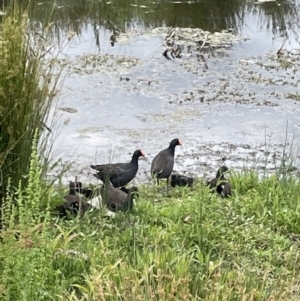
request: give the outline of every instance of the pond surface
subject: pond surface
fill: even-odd
[[[64,123],[54,146],[54,154],[61,156],[66,161],[74,161],[73,167],[66,177],[66,182],[76,175],[83,181],[95,182],[89,164],[129,161],[134,150],[142,148],[148,157],[146,161],[141,160],[137,181],[148,181],[151,161],[159,150],[166,148],[171,140],[178,137],[184,142],[184,147],[176,147],[175,171],[202,177],[207,174],[211,176],[224,161],[231,169],[252,168],[273,171],[279,166],[284,144],[294,155],[294,165],[299,167],[297,152],[300,137],[299,76],[299,1],[206,1],[128,1],[94,2],[61,0],[54,9],[55,29],[53,33],[56,45],[64,46],[59,53],[61,64],[65,65],[66,78],[59,98],[57,112],[61,112]],[[50,10],[48,2],[39,1],[35,15],[37,26]],[[181,48],[180,57],[173,58],[169,50],[169,60],[163,54],[164,50]],[[113,33],[116,40],[113,47],[110,40]],[[282,45],[282,56],[275,55]]]

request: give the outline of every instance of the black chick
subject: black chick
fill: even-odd
[[[60,218],[61,217],[66,217],[69,215],[75,216],[79,214],[82,215],[88,210],[91,208],[91,205],[87,203],[85,199],[77,194],[76,191],[76,186],[75,182],[70,181],[69,186],[69,194],[63,197],[65,198],[64,202],[60,205],[59,205],[54,209],[58,210]]]
[[[228,167],[224,166],[221,166],[218,170],[215,178],[208,182],[207,184],[212,190],[217,192],[217,193],[223,197],[227,197],[231,196],[231,185],[229,181],[224,177],[224,174],[228,171]]]
[[[171,183],[170,183],[172,187],[179,186],[190,186],[190,188],[193,184],[194,180],[193,178],[178,174],[173,174],[171,177]]]
[[[76,187],[76,192],[81,194],[85,197],[89,199],[93,198],[94,196],[94,190],[92,188],[88,187],[82,187],[82,183],[80,181],[76,181],[75,183]]]

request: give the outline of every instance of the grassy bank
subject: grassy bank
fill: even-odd
[[[223,199],[209,193],[208,189],[199,183],[192,189],[182,188],[174,189],[171,197],[156,193],[151,186],[140,187],[140,196],[133,213],[119,214],[113,219],[105,217],[99,212],[87,215],[81,220],[59,221],[42,214],[45,221],[23,227],[21,223],[4,233],[0,247],[1,282],[0,290],[1,300],[259,300],[299,300],[299,245],[300,241],[299,202],[299,183],[292,179],[286,179],[279,181],[275,178],[259,180],[255,173],[232,175],[234,194],[231,198]],[[17,240],[12,232],[16,230],[21,231]]]
[[[132,213],[118,213],[115,218],[107,217],[100,211],[87,214],[82,219],[60,220],[52,215],[51,207],[62,199],[64,194],[50,186],[47,190],[43,175],[48,166],[44,150],[47,145],[47,135],[42,137],[43,125],[47,120],[56,91],[57,76],[53,83],[52,74],[58,70],[45,69],[44,60],[49,48],[34,48],[39,45],[29,33],[26,14],[20,13],[16,6],[12,6],[12,12],[5,17],[0,29],[0,97],[1,179],[2,189],[5,193],[1,210],[1,217],[4,226],[0,233],[0,300],[14,301],[83,300],[107,301],[114,300],[205,300],[209,301],[224,300],[299,300],[299,258],[300,230],[299,181],[285,174],[279,182],[276,177],[258,179],[257,173],[232,174],[233,196],[225,200],[211,193],[199,182],[192,188],[177,188],[172,190],[171,197],[167,197],[150,186],[140,186],[140,196]],[[41,203],[46,205],[41,211]]]

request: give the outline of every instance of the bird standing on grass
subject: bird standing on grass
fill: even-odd
[[[145,157],[144,151],[140,150],[136,150],[133,154],[131,162],[125,163],[106,164],[100,165],[91,165],[90,167],[96,170],[98,172],[94,176],[101,180],[104,184],[106,181],[110,181],[114,187],[119,187],[124,186],[130,182],[136,175],[138,170],[138,161],[139,157]]]
[[[174,161],[175,147],[178,145],[183,145],[181,141],[178,138],[174,139],[170,142],[169,147],[161,151],[156,155],[151,164],[151,173],[157,180],[157,184],[159,184],[159,179],[163,179],[163,178],[167,179],[167,193],[168,195],[169,178],[173,170],[174,165]]]
[[[135,193],[139,190],[134,186],[127,190],[123,190],[113,187],[113,186],[110,182],[106,182],[104,186],[102,187],[101,188],[101,194],[103,202],[107,207],[110,210],[114,212],[121,211],[125,212],[133,209],[133,204]]]

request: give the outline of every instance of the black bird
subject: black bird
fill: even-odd
[[[135,186],[133,186],[129,189],[125,187],[121,187],[120,190],[121,190],[127,194],[129,194],[130,191],[131,193],[134,192],[134,196],[135,198],[139,198],[138,188]]]
[[[93,198],[94,196],[94,189],[93,189],[89,187],[82,187],[82,183],[80,181],[76,181],[75,183],[76,187],[76,192],[81,194],[85,197],[89,199]]]
[[[101,194],[103,202],[107,207],[110,210],[114,212],[121,211],[125,212],[133,209],[133,204],[135,193],[139,192],[138,191],[137,187],[134,186],[127,190],[127,193],[120,189],[116,188],[111,185],[112,184],[108,182],[103,186],[101,188]]]
[[[159,152],[155,157],[152,162],[151,167],[151,172],[152,176],[156,177],[157,181],[157,183],[159,183],[159,179],[167,178],[167,192],[168,194],[169,178],[173,170],[174,163],[174,159],[175,147],[178,145],[182,145],[181,141],[178,138],[174,139],[170,142],[169,147]]]
[[[172,187],[179,186],[190,186],[190,188],[193,184],[194,180],[193,178],[178,174],[173,174],[171,177],[171,183],[170,183]]]
[[[69,194],[65,196],[64,197],[65,201],[60,205],[56,207],[56,210],[58,210],[61,217],[68,216],[68,212],[71,215],[75,216],[79,214],[82,215],[88,210],[92,207],[86,202],[86,200],[82,197],[76,194],[76,186],[75,182],[70,181],[69,186]],[[81,213],[80,210],[80,206],[81,208]]]
[[[231,185],[229,181],[224,177],[224,174],[228,171],[228,167],[224,166],[221,166],[218,170],[215,178],[210,181],[207,183],[210,188],[211,189],[215,191],[220,195],[224,197],[229,197],[231,194]]]
[[[98,172],[94,176],[98,178],[105,183],[108,179],[114,187],[119,187],[124,186],[127,184],[135,177],[138,170],[138,160],[141,156],[145,157],[144,151],[140,150],[136,150],[133,154],[131,162],[125,163],[106,164],[100,165],[91,165],[90,167],[96,170]]]

